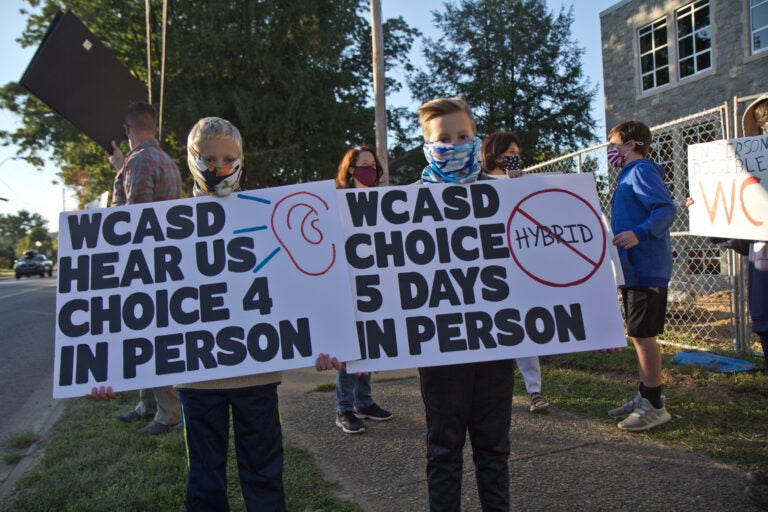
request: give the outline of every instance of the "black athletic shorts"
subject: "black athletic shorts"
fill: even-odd
[[[655,287],[629,287],[622,289],[622,293],[627,333],[630,337],[639,338],[646,338],[655,337],[664,331],[667,301],[667,288]]]

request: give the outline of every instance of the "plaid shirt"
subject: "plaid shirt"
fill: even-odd
[[[142,142],[135,148],[127,154],[122,169],[117,173],[113,187],[112,206],[118,206],[181,198],[181,176],[176,165],[168,155],[161,149],[157,140],[151,139]]]

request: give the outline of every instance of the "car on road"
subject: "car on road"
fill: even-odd
[[[38,275],[43,278],[45,275],[52,276],[53,263],[44,255],[32,250],[27,250],[22,256],[14,265],[15,276],[17,280],[24,276],[29,277],[33,275]]]

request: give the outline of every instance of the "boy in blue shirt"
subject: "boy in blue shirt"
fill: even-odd
[[[637,121],[626,121],[616,126],[609,132],[608,164],[621,169],[611,203],[611,226],[615,236],[612,243],[617,246],[625,282],[622,291],[627,332],[637,352],[639,371],[639,392],[622,405],[609,411],[609,416],[616,418],[628,416],[617,425],[620,429],[635,432],[644,431],[668,422],[671,418],[665,407],[662,391],[662,359],[656,336],[663,332],[665,323],[668,284],[672,273],[672,256],[669,230],[675,218],[675,207],[664,182],[664,168],[646,158],[651,144],[651,131],[645,124]]]

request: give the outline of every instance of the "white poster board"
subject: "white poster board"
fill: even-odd
[[[350,284],[343,252],[343,242],[333,180],[314,183],[242,192],[225,198],[203,197],[103,209],[61,213],[60,221],[54,381],[54,398],[84,396],[95,385],[109,385],[118,391],[207,380],[311,366],[320,351],[348,360],[359,356]]]
[[[756,136],[689,145],[688,152],[689,189],[694,203],[689,209],[691,234],[704,236],[758,240],[768,240],[768,139],[768,135]]]
[[[347,363],[349,371],[368,371],[441,365],[622,347],[627,345],[608,248],[593,174],[532,176],[522,179],[481,181],[467,186],[442,184],[339,191],[346,254],[354,289],[362,360]]]

